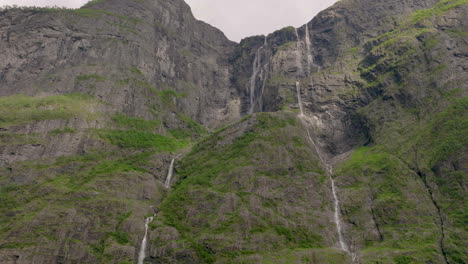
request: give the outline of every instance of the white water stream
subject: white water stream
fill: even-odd
[[[302,76],[303,72],[304,72],[302,64],[302,51],[301,53],[302,47],[301,42],[299,36],[297,28],[295,28],[295,34],[297,39],[296,50],[296,58],[297,74],[298,76]]]
[[[306,125],[313,125],[313,120],[304,114],[302,103],[300,83],[299,81],[296,81],[296,89],[298,101],[300,112],[299,118],[305,121],[306,130],[308,138],[314,147],[318,155],[320,160],[326,167],[327,173],[329,177],[331,183],[331,187],[333,196],[334,210],[334,220],[337,230],[340,248],[342,250],[350,254],[353,260],[353,263],[356,263],[357,259],[356,254],[350,251],[350,248],[347,244],[344,238],[343,233],[342,223],[343,223],[340,212],[340,204],[339,199],[337,193],[337,187],[333,178],[333,169],[329,163],[326,160],[322,152],[318,146],[314,141]],[[298,71],[298,77],[300,77],[303,70],[301,59],[301,46],[297,29],[295,31],[297,39],[296,60]],[[313,62],[312,58],[310,38],[309,33],[308,27],[306,24],[306,42],[308,70],[309,70]]]
[[[248,114],[252,114],[254,110],[257,100],[256,96],[255,95],[255,90],[258,78],[260,77],[262,81],[261,92],[262,95],[265,85],[266,73],[265,75],[266,69],[266,65],[262,66],[262,51],[266,48],[267,44],[267,37],[265,37],[264,44],[256,51],[254,61],[252,67],[252,73],[249,84],[249,104],[250,102]]]
[[[302,103],[300,83],[299,81],[296,81],[296,90],[298,103],[300,111],[300,117],[304,117],[305,116],[304,113]]]
[[[306,24],[305,31],[306,31],[305,35],[305,39],[307,55],[307,74],[309,74],[311,70],[311,67],[313,63],[313,58],[311,50],[311,43],[309,29],[308,24]]]
[[[169,188],[170,186],[173,174],[174,165],[175,161],[175,159],[174,157],[171,161],[170,166],[168,170],[168,173],[164,184],[165,188]]]
[[[138,258],[138,264],[143,264],[144,260],[146,256],[145,253],[147,245],[147,240],[148,230],[149,224],[153,221],[153,217],[147,217],[145,221],[145,233],[143,238],[142,241]]]
[[[340,211],[339,199],[337,193],[337,188],[335,182],[333,178],[333,169],[326,161],[323,156],[323,154],[315,142],[314,142],[308,129],[306,128],[309,140],[314,147],[321,161],[326,167],[327,173],[331,182],[334,206],[334,221],[336,225],[339,240],[340,248],[344,251],[351,253],[348,246],[345,241],[343,236],[342,225],[342,221]],[[312,123],[308,117],[304,116],[302,118],[308,123]]]

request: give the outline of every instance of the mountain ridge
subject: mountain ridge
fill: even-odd
[[[287,27],[265,36],[248,37],[239,43],[230,42],[221,31],[195,19],[184,1],[111,0],[94,2],[77,10],[5,10],[0,12],[0,178],[0,238],[0,263],[136,263],[144,233],[149,235],[144,263],[465,263],[468,255],[464,246],[466,199],[466,112],[467,0],[418,0],[401,2],[348,0],[338,2],[298,29]],[[164,186],[173,164],[174,178],[169,189]]]

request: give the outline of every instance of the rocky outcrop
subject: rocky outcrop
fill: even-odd
[[[157,213],[149,227],[147,263],[357,263],[463,263],[468,260],[463,240],[466,184],[466,121],[466,22],[467,6],[465,0],[409,0],[400,2],[357,0],[342,0],[298,29],[287,27],[268,35],[246,38],[238,44],[230,41],[218,30],[194,18],[183,0],[96,0],[77,10],[16,8],[0,11],[0,199],[0,263],[133,263],[137,258],[145,228],[145,218]],[[328,166],[333,168],[343,227],[342,235],[350,252],[339,250]],[[176,158],[174,184],[168,188],[163,184],[173,158]]]

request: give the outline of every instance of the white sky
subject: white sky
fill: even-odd
[[[196,18],[204,21],[222,30],[230,40],[238,41],[242,38],[249,36],[256,35],[267,34],[287,26],[300,26],[311,20],[317,13],[333,4],[336,0],[185,0],[191,7]],[[89,1],[87,0],[0,0],[0,6],[7,5],[30,6],[64,6],[72,8],[77,8]]]

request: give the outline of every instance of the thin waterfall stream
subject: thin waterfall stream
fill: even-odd
[[[340,205],[339,198],[337,194],[337,187],[334,179],[333,178],[333,168],[327,161],[324,157],[324,155],[318,146],[314,141],[307,127],[309,125],[313,125],[313,121],[309,117],[305,115],[302,103],[300,82],[298,79],[296,82],[296,88],[297,98],[299,106],[300,111],[299,118],[305,122],[305,126],[309,141],[311,142],[314,147],[317,154],[321,162],[325,165],[327,173],[331,183],[331,188],[333,196],[334,210],[334,220],[337,230],[340,248],[342,250],[348,253],[352,257],[353,263],[357,263],[357,255],[353,252],[351,252],[350,248],[346,242],[343,235],[343,222],[340,211]],[[296,56],[296,60],[298,71],[298,78],[303,71],[301,60],[301,48],[300,41],[297,29],[295,29],[297,40]],[[312,57],[310,53],[310,38],[307,23],[306,25],[306,36],[305,34],[306,41],[307,57],[308,69],[309,71],[312,64]]]
[[[147,239],[148,231],[149,224],[153,221],[153,217],[147,217],[145,221],[145,232],[144,236],[142,240],[137,263],[139,264],[143,264],[144,260],[146,256]]]
[[[300,82],[298,81],[296,81],[296,90],[298,103],[300,111],[300,117],[304,117],[304,112],[303,110],[302,101],[300,89]]]
[[[156,216],[156,213],[155,215],[151,217],[147,217],[145,221],[145,233],[141,243],[141,245],[138,257],[138,264],[143,264],[144,260],[146,256],[147,239],[148,233],[149,224],[154,220],[154,216]],[[172,158],[168,171],[168,173],[164,184],[165,188],[169,188],[172,179],[175,161],[178,156]]]
[[[300,76],[304,73],[303,68],[301,60],[302,60],[301,43],[298,32],[297,28],[295,28],[295,34],[297,39],[296,50],[296,61],[297,71],[297,75]]]
[[[264,42],[264,43],[261,47],[257,49],[253,63],[252,68],[252,73],[249,84],[249,107],[248,114],[252,114],[254,110],[257,100],[256,96],[255,95],[255,90],[257,82],[257,79],[260,77],[262,81],[261,89],[261,94],[262,96],[265,85],[265,82],[266,76],[264,76],[266,71],[266,65],[262,66],[262,58],[261,54],[268,44],[267,43],[267,37],[265,37]]]
[[[177,158],[173,158],[171,161],[170,166],[168,170],[168,173],[164,184],[165,188],[169,188],[170,186],[173,174],[175,159]]]
[[[307,74],[309,74],[311,70],[311,67],[313,63],[313,58],[311,50],[311,44],[309,28],[307,23],[306,22],[305,31],[305,39],[307,55]]]

